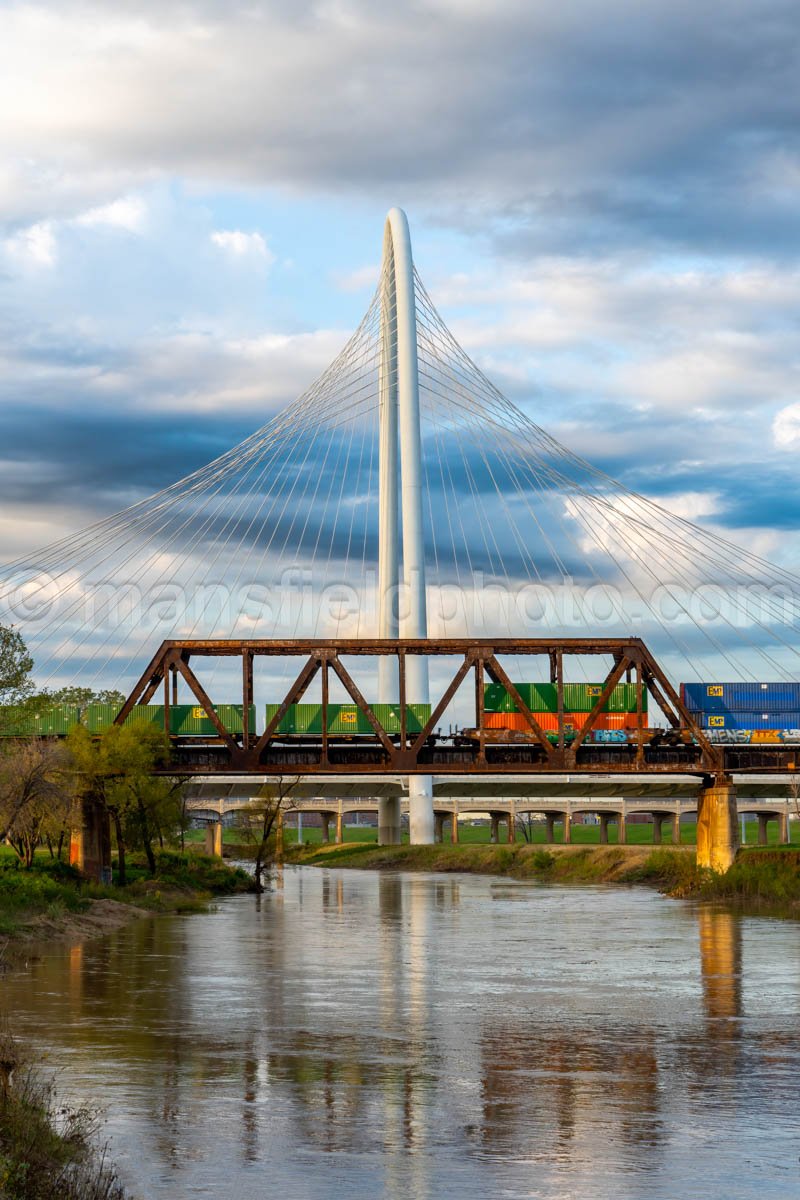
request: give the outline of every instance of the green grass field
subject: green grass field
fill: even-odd
[[[463,819],[459,824],[459,843],[481,845],[490,843],[490,824],[474,824]],[[344,843],[377,843],[377,828],[369,825],[346,825],[344,831]],[[572,823],[572,843],[578,845],[600,845],[600,827],[596,825],[580,825]],[[630,845],[653,845],[653,826],[649,823],[641,824],[628,821],[627,840]],[[524,828],[518,824],[516,840],[521,843],[527,841],[539,845],[546,845],[546,828],[544,823],[534,823]],[[302,837],[305,844],[316,845],[322,843],[322,829],[303,823]],[[681,845],[696,845],[696,822],[682,822],[681,827]],[[758,823],[754,820],[744,822],[745,844],[756,846],[758,837]],[[232,846],[242,843],[241,835],[234,826],[223,830],[223,843]],[[187,844],[197,845],[205,843],[205,830],[193,829],[186,833]],[[297,832],[292,815],[292,824],[284,827],[285,845],[297,845]],[[776,820],[768,824],[768,845],[778,845],[779,826]],[[800,822],[790,821],[791,844],[800,845]],[[609,844],[617,844],[617,826],[612,824],[609,828]],[[671,843],[671,829],[666,821],[663,826],[664,845]],[[563,843],[563,827],[557,824],[555,830],[556,843]],[[447,820],[444,831],[444,843],[450,844],[450,824]],[[500,842],[506,841],[506,826],[502,824],[500,830]],[[331,822],[331,839],[336,831]]]

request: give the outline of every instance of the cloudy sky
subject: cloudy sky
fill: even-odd
[[[565,443],[631,485],[800,569],[800,386],[798,338],[800,303],[800,20],[796,0],[647,0],[578,0],[561,6],[534,0],[252,1],[170,0],[104,3],[0,3],[0,497],[0,552],[6,559],[148,494],[228,448],[305,389],[341,347],[364,311],[376,283],[385,210],[398,203],[410,214],[416,263],[437,306],[471,356],[505,392]]]

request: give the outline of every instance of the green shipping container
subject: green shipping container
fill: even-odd
[[[201,705],[177,705],[170,707],[170,731],[173,736],[217,736],[217,730]],[[163,731],[164,719],[164,709],[162,705],[148,705],[135,705],[125,721],[126,725],[151,725]],[[87,710],[87,725],[91,733],[101,733],[112,724],[119,710],[118,705],[90,704]],[[215,706],[215,711],[226,730],[235,735],[242,734],[242,705],[219,704]],[[250,730],[255,731],[256,710],[254,704],[250,709]]]
[[[280,723],[277,732],[286,736],[301,736],[322,737],[322,704],[300,704],[290,706]],[[374,734],[373,729],[365,715],[353,704],[332,704],[328,705],[328,733],[335,735],[363,736]],[[370,704],[378,721],[389,734],[400,734],[400,718],[399,705],[387,704]],[[430,716],[431,708],[430,704],[416,704],[408,703],[407,708],[408,733],[419,733]],[[276,704],[267,704],[266,709],[266,725],[270,723],[280,706]]]
[[[75,705],[53,705],[36,712],[23,705],[0,706],[0,736],[65,736],[76,725],[80,723],[80,707]]]
[[[217,735],[217,730],[203,707],[198,705],[179,705],[170,707],[170,719],[171,733],[176,736]],[[243,705],[225,704],[218,704],[213,707],[218,718],[228,733],[235,735],[241,734],[243,729]],[[250,706],[249,722],[251,731],[255,731],[255,706]]]
[[[533,712],[557,713],[557,686],[553,683],[514,683],[523,700]],[[601,683],[564,683],[564,711],[574,713],[591,711],[605,686]],[[636,700],[636,684],[621,683],[616,685],[602,711],[609,713],[635,713],[637,709]],[[518,711],[506,689],[500,684],[490,683],[485,686],[484,701],[485,711],[492,713]],[[642,686],[642,710],[647,713],[648,689]]]

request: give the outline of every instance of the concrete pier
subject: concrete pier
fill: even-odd
[[[443,843],[444,831],[445,814],[441,812],[434,812],[434,843]]]
[[[720,784],[700,791],[698,798],[697,833],[697,862],[699,866],[721,873],[727,871],[735,859],[739,846],[739,836],[736,788],[731,784]]]
[[[789,816],[787,811],[778,813],[779,831],[779,844],[788,844],[790,839],[789,824]]]
[[[378,805],[378,840],[380,845],[396,845],[401,843],[402,839],[401,812],[401,802],[399,798],[392,797],[380,799]]]
[[[514,843],[516,840],[516,808],[512,799],[509,803],[509,809],[507,819],[507,843]]]
[[[111,883],[112,878],[111,861],[111,838],[109,813],[104,803],[89,797],[83,797],[76,804],[70,838],[69,862],[88,878],[100,883]]]
[[[458,811],[454,810],[451,821],[451,840],[453,845],[458,844],[459,840],[458,815]]]
[[[499,832],[500,814],[494,812],[490,814],[491,829],[490,827],[490,844],[498,844],[499,840]]]
[[[663,845],[663,822],[665,819],[665,814],[655,812],[651,814],[653,826],[653,845]]]
[[[600,827],[600,845],[607,845],[609,841],[608,829],[611,817],[611,814],[607,813],[599,813]]]
[[[222,838],[223,828],[221,820],[214,822],[210,822],[206,825],[205,838],[205,853],[210,856],[222,857],[222,848],[223,842]]]
[[[546,840],[547,844],[553,844],[555,840],[555,822],[556,814],[551,812],[545,813],[546,825]]]
[[[340,809],[336,816],[336,831],[335,835],[337,844],[343,844],[344,839],[343,834],[343,814],[340,805]]]

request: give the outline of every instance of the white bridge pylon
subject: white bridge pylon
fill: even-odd
[[[384,233],[381,295],[379,410],[379,637],[395,638],[399,636],[398,592],[401,575],[409,606],[403,621],[403,637],[424,638],[428,637],[422,502],[422,477],[417,327],[413,264],[409,227],[405,212],[394,207],[387,216]],[[409,838],[414,845],[434,843],[433,787],[431,777],[409,777]],[[379,804],[379,843],[395,844],[401,841],[401,807],[399,797],[386,797]],[[416,703],[429,703],[428,662],[424,656],[411,656],[407,664],[407,699]],[[394,659],[382,657],[379,664],[379,702],[397,703],[399,683]],[[402,514],[402,573],[400,528]]]

